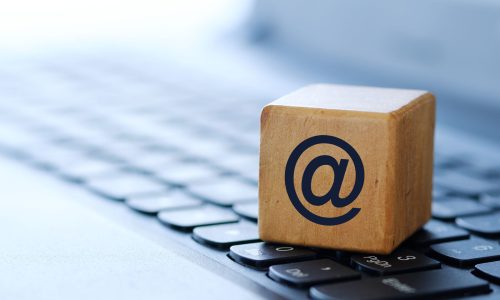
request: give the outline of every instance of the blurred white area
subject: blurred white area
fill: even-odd
[[[236,27],[245,20],[252,4],[252,0],[211,0],[207,1],[183,0],[93,0],[79,1],[57,0],[16,0],[0,2],[0,51],[27,52],[36,51],[39,46],[70,46],[86,45],[90,43],[127,43],[134,47],[144,43],[154,46],[166,44],[174,46],[178,43],[201,43]]]

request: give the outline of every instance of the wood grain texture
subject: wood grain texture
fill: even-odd
[[[261,138],[259,192],[259,230],[261,239],[267,241],[344,250],[385,254],[389,253],[419,228],[430,218],[433,160],[433,145],[435,121],[435,101],[433,95],[424,91],[324,85],[306,87],[271,103],[263,109],[261,117]],[[357,151],[363,163],[365,177],[362,190],[354,202],[344,207],[335,207],[329,202],[323,205],[313,205],[304,199],[301,188],[302,176],[306,167],[318,155],[329,155],[337,160],[344,159],[349,160],[339,196],[345,196],[350,193],[356,180],[356,172],[350,156],[341,148],[327,144],[318,144],[304,151],[297,162],[294,174],[294,185],[301,203],[308,211],[323,217],[333,217],[342,215],[354,208],[361,208],[360,212],[351,220],[343,224],[331,226],[317,224],[303,217],[291,203],[285,187],[285,167],[292,151],[304,140],[315,135],[335,136],[347,142]],[[312,176],[312,190],[314,195],[321,196],[329,191],[335,178],[331,166],[320,166]]]

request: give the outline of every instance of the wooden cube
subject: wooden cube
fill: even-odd
[[[433,145],[435,122],[435,101],[433,95],[425,91],[336,85],[319,84],[305,87],[264,106],[261,117],[261,130],[259,196],[259,231],[261,240],[289,244],[381,254],[388,254],[430,219],[433,166]]]

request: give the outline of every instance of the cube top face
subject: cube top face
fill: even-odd
[[[364,87],[341,85],[317,84],[304,87],[271,103],[271,105],[279,105],[295,107],[303,107],[341,110],[378,113],[388,113],[396,111],[401,108],[427,93],[427,91],[369,87]]]
[[[261,239],[268,241],[345,250],[378,253],[389,253],[407,237],[427,221],[430,216],[434,119],[434,97],[426,92],[392,90],[391,95],[415,95],[413,99],[393,96],[395,104],[385,100],[382,94],[359,97],[369,89],[341,86],[339,93],[319,93],[315,96],[308,95],[307,90],[315,92],[319,86],[311,86],[286,96],[266,106],[262,112],[259,191],[259,230]],[[376,105],[363,105],[367,101],[387,102],[384,109],[377,109]],[[339,86],[320,85],[321,89],[335,89]],[[340,101],[331,95],[339,95]],[[330,104],[326,97],[332,97]],[[354,96],[349,97],[349,89]]]

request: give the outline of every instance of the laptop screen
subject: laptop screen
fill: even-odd
[[[500,107],[500,57],[500,3],[492,1],[451,1],[447,0],[406,2],[396,1],[386,1],[368,2],[359,0],[351,1],[321,1],[278,0],[274,1],[257,1],[254,18],[261,28],[267,28],[270,37],[277,44],[285,45],[289,50],[312,57],[323,65],[326,71],[334,72],[331,66],[344,67],[361,72],[367,77],[372,77],[381,82],[388,81],[398,85],[439,90],[452,90],[466,101],[482,102]]]
[[[319,80],[330,82],[423,89],[432,91],[438,98],[438,121],[478,134],[500,138],[495,129],[500,126],[500,31],[500,3],[493,1],[454,1],[450,0],[428,1],[394,1],[390,0],[371,2],[356,0],[347,1],[333,0],[304,1],[300,0],[281,0],[269,1],[257,0],[252,19],[263,42],[275,48],[281,54],[288,54],[293,61],[301,61],[303,66],[314,66]]]

